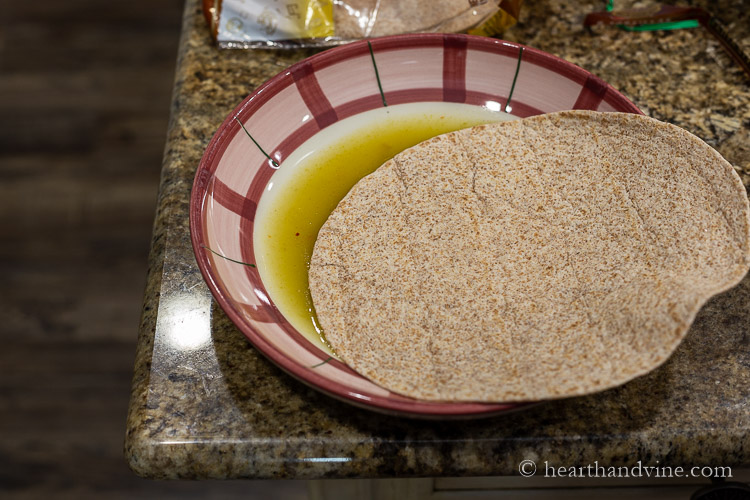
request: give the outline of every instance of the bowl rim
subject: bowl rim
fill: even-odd
[[[214,298],[233,323],[262,354],[285,372],[312,388],[336,399],[369,410],[392,415],[416,418],[475,418],[507,413],[538,404],[538,401],[497,403],[471,402],[427,401],[406,398],[392,399],[387,396],[362,394],[341,383],[321,375],[316,371],[289,358],[261,335],[240,315],[211,272],[208,253],[203,250],[203,201],[214,173],[211,168],[224,151],[223,146],[232,140],[237,131],[232,130],[236,119],[261,106],[276,94],[279,86],[295,69],[312,64],[317,70],[369,50],[368,43],[379,51],[424,46],[436,46],[448,39],[461,40],[467,44],[467,49],[494,52],[507,49],[515,51],[523,50],[524,61],[551,69],[583,85],[593,74],[574,64],[547,52],[515,42],[473,35],[438,33],[419,33],[387,36],[360,40],[328,49],[303,59],[281,71],[260,85],[242,100],[225,118],[212,137],[205,149],[195,175],[190,197],[189,226],[193,251],[198,267]],[[597,79],[607,92],[610,104],[614,101],[627,112],[644,114],[635,104],[608,83]]]

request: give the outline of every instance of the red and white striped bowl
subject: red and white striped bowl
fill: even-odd
[[[205,152],[195,177],[190,206],[191,237],[198,265],[216,300],[235,324],[261,352],[287,372],[316,389],[355,405],[392,414],[434,418],[487,416],[521,408],[520,404],[446,403],[421,401],[394,394],[368,381],[337,360],[328,361],[330,356],[311,344],[286,321],[273,304],[256,269],[233,262],[255,263],[252,237],[256,205],[275,170],[297,147],[326,127],[342,119],[382,106],[384,96],[389,105],[413,102],[457,102],[506,110],[511,92],[511,114],[521,117],[567,109],[586,109],[640,113],[637,107],[610,85],[577,66],[542,51],[497,39],[449,34],[418,34],[379,38],[336,47],[299,62],[262,85],[237,106],[220,126]],[[373,68],[374,56],[383,95]],[[217,257],[210,249],[220,249],[225,258]],[[240,121],[255,141],[249,141]]]

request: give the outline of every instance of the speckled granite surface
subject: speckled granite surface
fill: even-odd
[[[388,417],[352,407],[311,390],[273,366],[254,349],[213,302],[193,257],[188,230],[188,205],[193,176],[204,149],[223,118],[260,83],[313,51],[218,51],[212,46],[196,0],[187,0],[168,139],[165,154],[124,449],[132,469],[140,475],[157,478],[309,478],[514,475],[521,460],[547,461],[552,466],[633,465],[640,459],[644,464],[750,466],[750,280],[710,301],[699,314],[684,343],[665,365],[643,378],[602,394],[542,404],[515,414],[474,421],[430,422]],[[602,9],[605,2],[576,2],[575,8],[562,2],[528,0],[520,23],[504,37],[545,50],[579,65],[614,84],[648,114],[686,128],[714,146],[750,180],[750,81],[724,53],[719,44],[702,30],[633,33],[600,26],[587,33],[580,25],[585,12]],[[724,20],[730,32],[746,51],[750,50],[750,17],[740,1],[702,2]]]

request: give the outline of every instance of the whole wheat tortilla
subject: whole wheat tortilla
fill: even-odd
[[[468,0],[336,0],[334,4],[334,23],[336,36],[345,39],[354,39],[403,33],[426,32],[457,32],[464,31],[477,25],[499,10],[498,2],[488,0],[474,5]]]
[[[737,284],[750,267],[748,201],[743,185],[730,164],[698,138],[681,129],[640,115],[571,111],[476,127],[436,137],[401,153],[355,185],[320,230],[310,265],[310,287],[317,315],[330,344],[350,367],[389,390],[424,400],[521,401],[580,395],[616,386],[652,370],[667,359],[685,335],[699,308],[708,298]]]

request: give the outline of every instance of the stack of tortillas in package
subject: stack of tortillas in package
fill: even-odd
[[[275,0],[258,0],[250,2],[243,0],[202,0],[204,15],[219,46],[232,48],[312,47],[335,45],[358,39],[398,34],[432,32],[469,32],[476,35],[495,36],[517,23],[523,0],[301,0],[290,2],[279,2]]]
[[[353,39],[371,36],[379,36],[426,31],[433,32],[462,32],[477,25],[497,12],[499,2],[490,1],[478,2],[447,0],[406,0],[373,2],[372,0],[347,0],[334,4],[334,18],[336,35],[346,39]]]
[[[748,203],[745,189],[731,165],[698,138],[681,129],[641,115],[571,111],[476,127],[436,137],[401,153],[358,183],[344,198],[321,229],[310,265],[310,286],[319,321],[336,353],[355,370],[391,391],[427,401],[530,401],[586,394],[617,386],[652,370],[666,360],[682,340],[700,307],[708,298],[739,283],[750,265]]]

